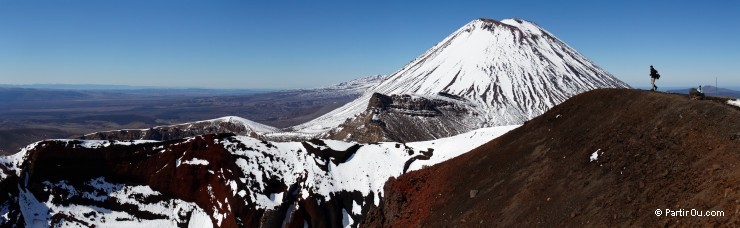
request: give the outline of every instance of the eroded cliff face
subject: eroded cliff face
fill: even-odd
[[[51,225],[75,224],[88,226],[98,224],[110,224],[132,220],[149,224],[162,220],[178,226],[187,226],[197,210],[202,210],[212,224],[221,227],[236,227],[279,226],[285,223],[290,227],[303,227],[305,222],[317,227],[342,226],[342,209],[352,211],[352,202],[374,202],[373,195],[364,195],[359,192],[335,192],[330,199],[312,194],[301,186],[307,179],[300,175],[292,185],[286,185],[282,177],[269,175],[266,171],[259,176],[243,170],[238,163],[257,158],[233,153],[219,141],[230,140],[231,134],[198,136],[190,139],[167,142],[139,142],[133,145],[118,145],[114,142],[102,141],[99,146],[91,146],[89,141],[48,141],[40,143],[26,152],[27,159],[20,165],[20,176],[4,178],[2,185],[21,190],[8,192],[21,200],[21,207],[28,211],[35,209],[34,213],[50,213],[46,215],[31,216],[16,208],[16,218],[3,224],[33,224],[34,219],[42,223],[48,218]],[[359,146],[349,147],[346,152],[317,148],[305,142],[305,156],[315,156],[340,163],[357,150]],[[259,153],[266,159],[275,159],[280,162],[280,158],[238,142],[230,148]],[[104,208],[121,214],[104,215],[98,210],[79,212],[63,210],[64,205],[87,208]],[[270,142],[263,142],[260,146],[271,147]],[[268,169],[271,167],[253,167],[257,169]],[[145,191],[137,191],[136,188],[145,188]]]
[[[375,93],[370,100],[367,110],[354,118],[349,119],[335,130],[329,132],[325,137],[331,139],[364,142],[371,142],[388,141],[405,142],[422,141],[453,136],[486,126],[486,121],[471,103],[465,99],[444,93],[434,96],[390,95],[392,96]]]
[[[182,139],[195,136],[209,134],[220,134],[227,133],[262,138],[264,133],[270,133],[279,132],[280,130],[276,128],[254,122],[243,118],[231,116],[210,120],[200,121],[189,123],[166,126],[159,126],[146,129],[129,129],[112,131],[98,132],[93,133],[80,137],[80,139],[87,140],[157,140],[161,141]]]
[[[602,89],[578,95],[516,129],[459,157],[422,170],[411,172],[390,180],[386,185],[384,201],[369,212],[362,227],[427,227],[458,226],[462,227],[519,226],[629,226],[700,225],[731,226],[740,224],[740,171],[737,167],[740,159],[740,109],[726,104],[721,98],[702,101],[690,100],[687,96],[635,90]],[[726,215],[718,217],[665,216],[665,209],[678,210],[719,210]],[[655,216],[656,209],[662,209],[663,216]]]

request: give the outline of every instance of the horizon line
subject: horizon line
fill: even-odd
[[[262,87],[258,88],[246,88],[212,87],[177,86],[161,86],[139,85],[113,84],[91,84],[83,83],[79,84],[71,83],[33,83],[29,84],[0,84],[0,88],[38,89],[63,90],[222,90],[245,91],[262,91],[266,92],[284,90],[289,90],[312,89],[325,87],[326,86],[316,87],[279,88]],[[696,85],[672,85],[670,86],[660,86],[660,88],[669,89],[689,89],[699,87]],[[716,88],[721,88],[737,90],[740,89],[740,85],[731,85],[729,86],[719,86]],[[646,84],[644,85],[629,85],[634,88],[649,88],[651,85]],[[716,87],[714,85],[706,84],[701,84],[704,86]]]

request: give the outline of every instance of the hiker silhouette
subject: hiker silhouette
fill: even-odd
[[[651,65],[650,66],[651,87],[651,91],[654,91],[658,89],[658,88],[655,84],[655,80],[659,79],[660,77],[657,70]]]

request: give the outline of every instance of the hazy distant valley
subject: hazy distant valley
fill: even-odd
[[[77,138],[85,134],[101,131],[124,129],[143,129],[163,125],[170,125],[229,116],[240,116],[261,123],[280,128],[291,126],[308,121],[334,109],[356,98],[369,86],[374,85],[381,76],[372,76],[321,88],[266,91],[243,91],[180,89],[152,89],[103,91],[105,90],[0,88],[0,154],[11,154],[16,152],[22,147],[38,140],[58,138]]]

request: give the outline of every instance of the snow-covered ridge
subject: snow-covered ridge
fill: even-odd
[[[378,205],[383,194],[383,185],[388,178],[397,177],[405,172],[436,164],[464,153],[513,129],[518,126],[505,126],[480,129],[452,137],[423,142],[403,143],[387,142],[371,144],[361,144],[332,140],[313,140],[305,142],[270,142],[247,136],[199,136],[171,142],[161,142],[145,140],[123,142],[103,140],[46,140],[30,146],[24,151],[12,157],[0,157],[0,161],[9,172],[2,175],[20,177],[26,170],[24,163],[33,161],[29,153],[53,154],[61,150],[75,154],[107,153],[103,149],[115,146],[141,160],[148,170],[156,170],[153,176],[163,173],[189,173],[198,168],[197,174],[218,179],[207,186],[180,186],[185,189],[206,188],[213,207],[166,197],[155,188],[144,185],[116,183],[94,173],[86,173],[95,178],[71,182],[63,180],[44,181],[45,177],[36,175],[32,180],[39,180],[43,190],[30,190],[28,182],[18,181],[18,203],[26,225],[47,224],[56,216],[69,216],[75,219],[51,222],[68,226],[111,225],[131,226],[144,224],[171,227],[179,226],[196,221],[201,225],[206,221],[217,226],[234,216],[232,211],[234,201],[240,201],[249,208],[275,210],[284,205],[286,197],[297,197],[296,201],[307,200],[317,200],[321,204],[339,197],[339,201],[348,194],[362,195],[340,210],[349,226],[360,219],[371,205]],[[110,202],[134,205],[133,209],[108,208],[103,204],[94,202]],[[298,186],[296,191],[288,189],[275,191],[275,181],[285,186]],[[224,160],[212,160],[219,150],[229,154]],[[220,189],[228,189],[228,194],[216,194],[216,185],[222,185]],[[137,160],[129,160],[128,166],[141,167]],[[140,218],[141,213],[156,219]],[[180,179],[174,183],[190,182]],[[51,165],[60,171],[65,169]],[[294,205],[292,210],[301,209]]]
[[[242,125],[245,129],[249,129],[251,131],[259,133],[276,132],[280,131],[279,129],[274,127],[262,124],[243,118],[235,116],[229,116],[216,119],[203,121],[204,122],[211,122],[216,123],[221,122],[225,122]]]
[[[344,95],[360,95],[369,89],[373,87],[378,85],[381,81],[388,77],[388,75],[373,75],[355,79],[348,81],[326,86],[316,88],[304,89],[296,89],[291,91],[300,91],[303,93],[299,96],[319,96],[330,93],[335,95],[339,94]]]
[[[9,156],[0,156],[0,166],[3,166],[9,170],[12,171],[15,176],[20,176],[21,172],[20,167],[22,163],[28,156],[28,151],[37,147],[42,140],[28,145],[20,150],[19,152]],[[0,180],[7,178],[8,174],[7,174],[0,168]]]
[[[266,176],[276,176],[283,177],[286,185],[290,186],[298,181],[298,177],[307,174],[304,184],[304,190],[319,194],[330,200],[332,193],[343,191],[349,192],[358,191],[366,195],[371,193],[378,194],[374,203],[378,204],[386,180],[391,177],[396,177],[407,171],[417,170],[424,166],[433,165],[451,158],[458,156],[519,126],[503,126],[480,129],[456,136],[429,141],[407,143],[385,142],[374,144],[363,144],[347,161],[336,164],[331,161],[315,162],[322,159],[314,154],[304,154],[295,152],[311,150],[298,142],[273,142],[268,146],[260,140],[244,136],[237,136],[232,139],[220,142],[235,155],[246,156],[236,161],[243,171],[257,177]],[[333,140],[320,140],[321,144],[315,144],[308,142],[310,146],[321,149],[332,149],[338,151],[342,151],[359,144]],[[277,202],[269,200],[270,196],[257,194],[265,187],[259,179],[253,181],[262,187],[251,191],[253,195],[249,196],[263,208],[270,208],[276,206]],[[413,162],[404,170],[407,161],[417,155],[421,151],[427,151],[432,153],[429,160],[418,160]],[[250,150],[240,150],[238,144],[246,145]],[[274,157],[270,160],[266,155],[254,151],[266,152]],[[234,195],[238,194],[239,189],[234,189]],[[327,170],[322,169],[322,165],[328,166]]]
[[[210,125],[216,125],[220,123],[230,123],[235,124],[239,126],[243,126],[247,130],[251,132],[257,132],[261,133],[272,132],[277,132],[281,131],[277,128],[267,125],[252,121],[248,119],[236,116],[226,116],[224,117],[187,123],[172,125],[165,125],[153,127],[153,128],[176,127],[184,127],[187,129],[197,125],[207,124]],[[120,130],[104,131],[93,133],[86,135],[87,136],[92,135],[98,133],[102,133],[122,131],[140,131],[145,132],[151,129],[122,129]]]
[[[179,139],[201,135],[208,134],[231,133],[243,135],[255,136],[255,137],[266,134],[274,134],[282,131],[277,128],[259,123],[243,118],[235,116],[227,116],[219,118],[208,120],[173,125],[152,127],[148,129],[127,129],[111,131],[96,132],[85,135],[80,139],[92,140],[90,139],[109,140],[168,140]]]
[[[327,86],[318,88],[319,89],[346,90],[350,90],[355,91],[360,93],[364,93],[368,89],[374,87],[388,77],[388,75],[373,75],[370,76],[359,78],[344,82],[339,83],[332,85]]]
[[[543,29],[533,23],[518,19],[508,19],[498,22],[488,19],[477,19],[459,29],[379,84],[366,92],[358,99],[311,121],[294,127],[299,132],[318,134],[326,132],[338,126],[346,120],[364,111],[373,93],[390,95],[397,94],[435,95],[441,92],[462,97],[476,103],[485,114],[488,126],[519,124],[541,114],[545,111],[572,96],[592,89],[611,87],[623,88],[628,86]]]

